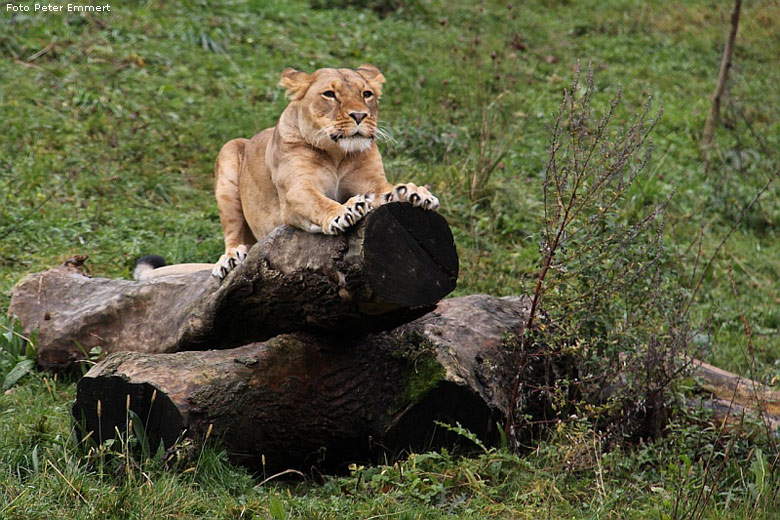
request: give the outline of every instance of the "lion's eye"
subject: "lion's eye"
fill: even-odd
[[[331,98],[334,99],[336,98],[336,94],[334,91],[330,90],[323,92],[322,95],[327,98]]]
[[[369,99],[370,98],[374,95],[372,91],[368,90],[367,90],[363,92],[363,96],[365,99]]]

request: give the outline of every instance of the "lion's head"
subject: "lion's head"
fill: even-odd
[[[287,89],[287,96],[298,110],[298,126],[304,139],[315,147],[326,149],[336,144],[343,152],[350,153],[364,152],[370,149],[377,134],[378,101],[381,95],[381,88],[385,78],[377,68],[369,64],[365,64],[356,69],[320,69],[311,74],[289,68],[284,70],[281,77],[281,85]]]

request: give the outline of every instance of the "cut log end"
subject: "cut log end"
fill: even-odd
[[[135,422],[135,429],[142,427],[148,439],[150,450],[155,451],[161,442],[166,446],[173,446],[181,436],[185,425],[185,420],[168,395],[146,382],[133,382],[124,377],[113,376],[100,379],[85,378],[80,381],[77,387],[77,396],[72,408],[72,413],[78,442],[85,446],[89,445],[89,438],[98,443],[113,436],[117,428],[124,433]]]
[[[386,204],[371,214],[366,225],[364,248],[365,268],[369,282],[378,299],[405,307],[413,307],[433,304],[455,289],[458,273],[458,259],[453,236],[445,219],[436,213],[430,212],[404,204]],[[398,266],[389,270],[388,266]]]

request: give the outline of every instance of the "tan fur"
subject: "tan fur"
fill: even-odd
[[[250,139],[234,139],[223,145],[215,164],[216,182],[215,191],[225,242],[225,253],[213,269],[214,275],[222,277],[244,258],[247,248],[283,223],[312,232],[339,233],[353,225],[377,204],[397,200],[408,201],[428,209],[436,209],[439,201],[424,188],[410,183],[394,187],[386,179],[380,154],[376,144],[378,103],[385,78],[376,67],[367,64],[355,69],[321,69],[309,74],[288,68],[281,75],[281,85],[286,88],[290,103],[281,115],[275,127],[264,130]]]

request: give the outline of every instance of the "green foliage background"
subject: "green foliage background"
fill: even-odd
[[[212,261],[222,252],[221,230],[212,191],[212,163],[219,148],[229,137],[250,136],[273,123],[286,104],[277,77],[287,65],[309,71],[326,66],[378,65],[388,79],[379,115],[395,140],[382,146],[389,178],[430,185],[454,231],[462,262],[458,293],[514,294],[530,290],[539,261],[541,193],[551,117],[578,61],[593,66],[601,103],[623,86],[622,120],[640,111],[648,95],[664,104],[664,116],[653,134],[655,154],[649,169],[633,188],[625,214],[636,214],[674,192],[665,234],[676,261],[673,274],[689,287],[697,254],[707,260],[753,196],[777,172],[780,143],[779,5],[769,0],[744,3],[729,93],[709,173],[697,147],[727,28],[729,2],[636,0],[493,2],[398,0],[388,2],[232,1],[117,1],[108,14],[9,13],[0,5],[0,308],[7,308],[9,290],[24,274],[48,268],[74,253],[88,254],[92,275],[128,278],[135,258],[152,251],[171,261]],[[152,464],[112,480],[73,454],[68,432],[68,408],[75,386],[71,378],[34,372],[0,396],[0,484],[5,499],[0,518],[249,518],[343,518],[538,517],[663,517],[694,508],[700,490],[718,481],[718,491],[707,503],[705,517],[772,516],[771,490],[778,479],[763,476],[767,462],[756,445],[681,426],[656,445],[596,456],[594,432],[569,425],[522,458],[495,451],[470,460],[445,454],[419,455],[399,464],[355,470],[352,476],[317,485],[251,488],[258,481],[227,464],[218,449],[207,451],[189,474],[171,474]],[[780,188],[776,182],[745,215],[706,273],[692,318],[712,318],[712,332],[697,339],[710,362],[730,370],[777,383],[780,348]],[[497,159],[482,200],[469,198],[471,174]],[[751,373],[739,312],[753,327],[758,373]],[[3,377],[26,354],[9,338],[0,357]],[[713,477],[707,459],[722,462],[720,477]],[[739,295],[733,296],[726,272],[732,268]]]

